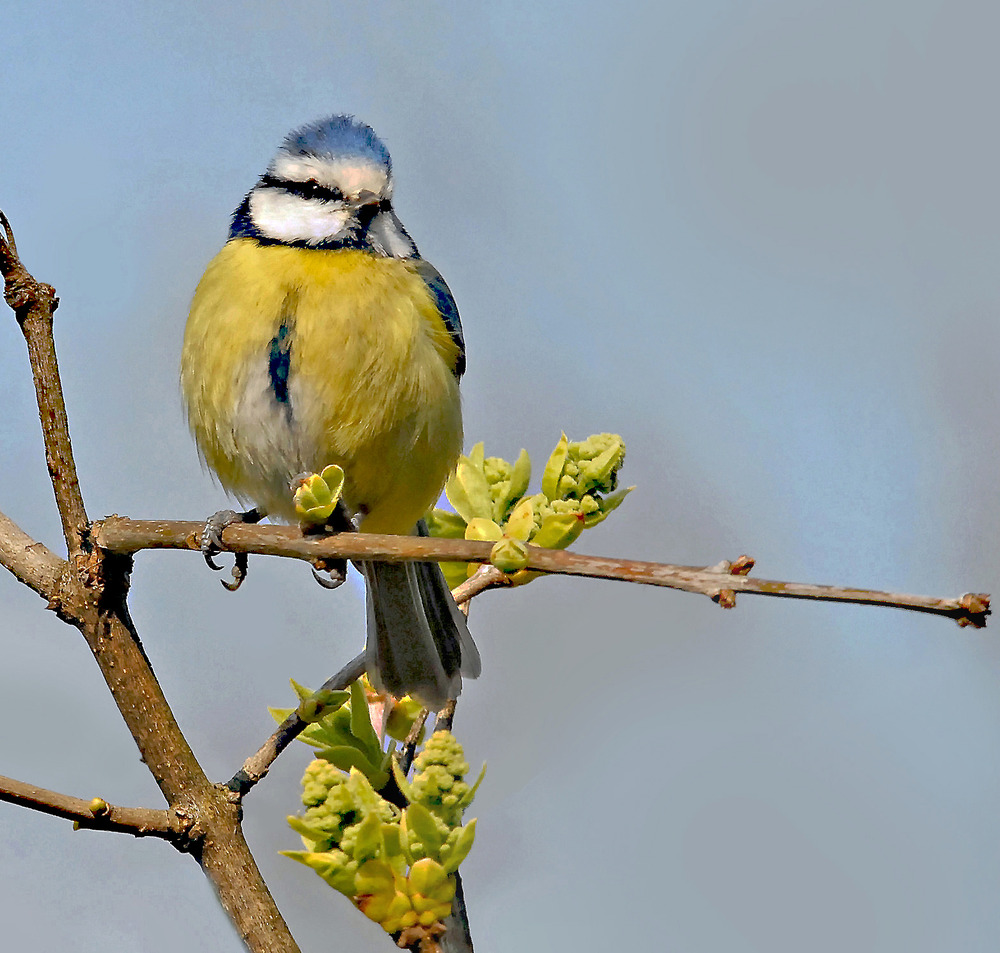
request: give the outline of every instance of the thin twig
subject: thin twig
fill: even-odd
[[[242,798],[264,777],[275,760],[281,753],[308,725],[294,710],[278,727],[259,749],[256,753],[248,757],[241,768],[226,785],[228,789]],[[365,653],[361,653],[352,660],[321,686],[320,691],[337,691],[344,690],[365,673]]]
[[[482,592],[511,585],[510,577],[493,565],[482,564],[473,575],[453,589],[452,594],[456,602],[468,613],[468,606],[471,599]]]
[[[99,798],[88,801],[6,777],[0,776],[0,800],[73,821],[81,828],[126,833],[136,836],[152,836],[177,841],[185,835],[189,825],[167,810],[113,806]]]
[[[14,311],[27,345],[46,453],[46,461],[70,557],[80,555],[85,549],[88,520],[78,480],[70,439],[68,421],[52,332],[53,316],[59,302],[54,290],[50,285],[37,281],[25,268],[18,256],[9,223],[4,215],[2,221],[5,234],[0,240],[0,270],[5,280],[5,300]]]
[[[949,617],[964,625],[983,627],[990,612],[988,593],[970,593],[954,599],[772,580],[730,574],[730,562],[709,568],[593,556],[561,550],[545,549],[529,545],[528,569],[548,573],[617,580],[703,594],[717,600],[723,591],[779,597],[872,605],[905,609]],[[372,559],[392,562],[411,561],[445,561],[488,562],[492,544],[488,542],[357,533],[306,539],[294,526],[228,526],[223,534],[224,544],[232,551],[287,556],[307,560],[325,558]],[[198,549],[196,537],[204,524],[184,521],[136,521],[112,516],[93,527],[96,544],[112,552],[129,553],[155,548]]]
[[[451,912],[445,920],[446,930],[441,942],[442,953],[473,953],[473,944],[467,906],[465,901],[461,875],[461,871],[456,871],[456,891]],[[452,731],[458,701],[453,699],[449,701],[443,709],[436,714],[434,730]]]
[[[452,911],[445,920],[446,931],[441,939],[440,944],[442,953],[473,953],[473,944],[462,880],[461,871],[455,871],[456,891],[452,905]]]
[[[409,772],[419,742],[425,726],[428,715],[427,709],[421,709],[406,738],[399,759],[399,767],[404,776]]]
[[[446,704],[436,715],[434,727],[435,731],[451,731],[453,725],[457,704],[457,699],[451,699]]]

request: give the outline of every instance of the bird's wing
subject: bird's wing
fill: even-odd
[[[417,272],[433,295],[442,319],[452,339],[458,348],[459,352],[453,371],[457,379],[461,377],[466,367],[466,355],[464,337],[458,309],[451,292],[440,272],[427,261],[420,259],[414,262]]]

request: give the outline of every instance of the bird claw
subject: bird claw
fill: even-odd
[[[312,569],[314,579],[324,588],[330,590],[335,589],[343,584],[347,576],[347,565],[345,560],[316,560]],[[320,572],[328,573],[328,579],[321,576]]]
[[[330,590],[340,587],[347,578],[347,559],[326,559],[318,558],[313,561],[312,572],[315,580],[324,588]],[[322,537],[332,532],[357,532],[357,514],[351,517],[342,499],[340,499],[325,526],[304,527],[303,532],[308,538]],[[330,578],[326,578],[319,573],[327,573]]]
[[[220,566],[213,564],[211,556],[223,550],[223,544],[221,536],[225,528],[235,523],[243,522],[244,514],[228,509],[218,511],[206,520],[200,539],[200,549],[210,567],[219,571]]]
[[[230,592],[235,592],[242,584],[248,573],[248,553],[236,553],[234,565],[231,573],[232,577],[232,582],[225,580],[220,580],[223,586]]]
[[[222,532],[229,526],[238,523],[254,524],[260,521],[266,514],[255,508],[243,513],[232,510],[220,510],[207,519],[200,537],[200,549],[207,565],[214,571],[221,571],[224,567],[215,562],[213,557],[223,550]],[[232,573],[232,581],[221,580],[223,586],[230,591],[237,591],[248,574],[248,555],[244,553],[236,553]]]

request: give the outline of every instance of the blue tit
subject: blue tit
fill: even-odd
[[[349,116],[334,116],[292,131],[233,216],[228,242],[209,264],[194,294],[184,338],[180,379],[189,422],[202,457],[228,491],[274,518],[295,520],[291,483],[297,475],[337,463],[345,471],[344,504],[361,531],[408,534],[438,497],[463,445],[459,382],[465,366],[464,340],[457,307],[441,274],[423,259],[393,209],[390,153],[371,128]],[[461,691],[461,676],[476,677],[481,669],[477,650],[436,563],[363,563],[367,586],[367,668],[374,685],[397,696],[410,693],[435,710]]]

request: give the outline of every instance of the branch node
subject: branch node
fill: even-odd
[[[89,809],[95,818],[100,817],[108,816],[111,811],[109,804],[103,798],[95,797],[89,802]]]
[[[990,603],[990,595],[986,593],[965,593],[958,601],[959,608],[965,612],[957,618],[958,625],[962,627],[971,626],[977,628],[982,628],[986,626],[986,618],[991,614]]]
[[[744,554],[731,562],[724,560],[710,570],[735,576],[747,576],[755,565],[755,560],[748,555]],[[724,609],[731,609],[736,607],[736,591],[729,589],[720,589],[710,593],[711,599]]]

